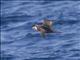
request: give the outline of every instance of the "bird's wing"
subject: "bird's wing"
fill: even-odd
[[[44,39],[46,37],[44,32],[41,32],[41,35]]]
[[[53,23],[52,20],[47,20],[46,18],[43,22],[43,24],[48,26],[51,27]]]
[[[45,30],[41,27],[39,27],[39,31],[41,32],[45,32]]]
[[[45,30],[43,28],[42,29],[40,25],[39,30],[40,32],[42,37],[45,37]]]

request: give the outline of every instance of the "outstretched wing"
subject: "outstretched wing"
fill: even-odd
[[[41,37],[45,38],[46,36],[44,32],[41,32]]]
[[[53,23],[52,20],[45,19],[43,23],[43,24],[48,26],[51,27]]]
[[[42,37],[45,37],[45,30],[43,28],[39,27],[39,31],[40,31]]]

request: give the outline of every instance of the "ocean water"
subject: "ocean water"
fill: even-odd
[[[50,0],[45,1],[45,0],[38,1],[26,0],[28,1],[22,0],[24,1],[16,0],[9,1],[2,0],[1,3],[1,28],[0,26],[1,32],[1,56],[1,60],[80,60],[80,1],[48,1]],[[40,35],[40,33],[35,31],[32,29],[32,25],[36,23],[42,22],[44,18],[45,18],[49,19],[53,21],[53,28],[56,30],[62,32],[60,33],[55,33],[47,34],[46,38],[42,38]]]

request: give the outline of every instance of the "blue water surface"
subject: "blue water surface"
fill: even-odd
[[[26,0],[20,1],[19,0],[13,1],[15,0],[9,1],[3,1],[5,0],[1,1],[1,28],[0,26],[1,32],[1,59],[4,60],[80,60],[80,1],[44,1],[30,1],[32,0],[24,1]],[[42,22],[45,18],[52,20],[54,22],[53,24],[53,28],[56,30],[62,32],[60,33],[55,33],[47,34],[46,38],[42,38],[39,33],[40,32],[37,32],[32,29],[32,25],[36,23]]]

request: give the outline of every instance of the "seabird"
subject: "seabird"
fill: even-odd
[[[33,29],[41,33],[41,36],[45,37],[45,33],[50,33],[57,32],[53,30],[52,27],[53,21],[52,20],[44,19],[42,23],[38,24],[34,24],[32,27]]]

